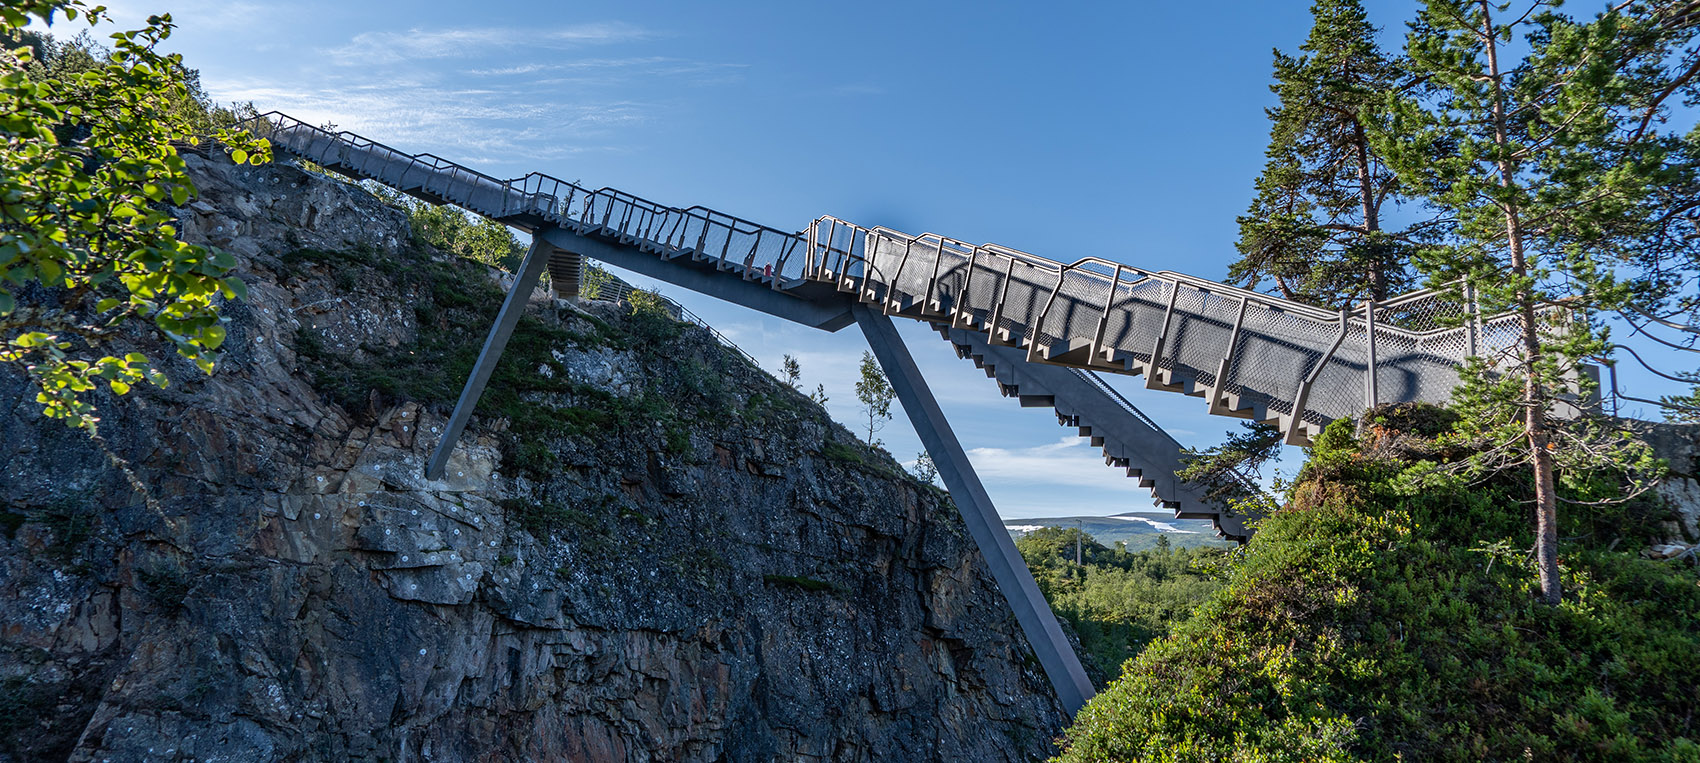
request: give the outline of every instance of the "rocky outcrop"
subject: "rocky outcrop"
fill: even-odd
[[[148,507],[87,437],[41,419],[22,380],[0,375],[0,496],[6,532],[0,551],[0,760],[155,760],[1028,760],[1044,757],[1064,717],[946,495],[905,477],[887,455],[864,448],[802,396],[724,350],[704,332],[660,317],[535,302],[476,421],[441,481],[425,481],[422,469],[498,295],[485,268],[433,254],[410,242],[405,215],[350,185],[282,164],[251,168],[190,156],[201,197],[182,211],[184,235],[236,252],[250,299],[230,306],[226,356],[210,378],[174,361],[171,388],[100,399],[105,441],[142,476],[159,511]]]
[[[1636,435],[1651,445],[1655,454],[1669,464],[1669,473],[1654,490],[1671,507],[1675,515],[1664,527],[1668,545],[1690,545],[1700,540],[1700,424],[1677,424],[1632,422]]]

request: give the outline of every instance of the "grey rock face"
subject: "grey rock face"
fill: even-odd
[[[193,157],[201,198],[182,211],[186,236],[236,252],[251,299],[229,307],[229,351],[213,377],[172,365],[173,387],[102,400],[102,434],[148,483],[161,511],[147,507],[87,437],[42,419],[20,378],[0,374],[0,490],[8,532],[0,541],[0,760],[1006,760],[1044,758],[1064,717],[954,510],[942,494],[903,477],[888,457],[864,449],[801,396],[726,353],[699,329],[680,330],[659,345],[563,339],[628,332],[632,316],[541,306],[538,315],[555,341],[517,371],[553,385],[476,420],[441,481],[422,477],[447,409],[442,400],[327,386],[314,363],[358,363],[417,347],[442,327],[416,306],[432,291],[384,264],[430,260],[411,248],[405,216],[355,188],[282,164],[256,168]],[[569,417],[543,437],[516,438],[527,415]],[[362,252],[347,261],[300,253]]]
[[[1656,455],[1669,463],[1669,474],[1654,490],[1676,511],[1676,518],[1666,526],[1667,538],[1673,543],[1691,544],[1700,540],[1700,424],[1672,424],[1641,422],[1631,422],[1634,429],[1641,438],[1652,446]]]

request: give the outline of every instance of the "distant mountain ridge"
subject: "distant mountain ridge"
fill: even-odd
[[[1104,545],[1113,547],[1117,542],[1124,542],[1128,550],[1140,550],[1154,546],[1159,536],[1166,536],[1173,546],[1191,546],[1210,545],[1233,546],[1233,542],[1218,537],[1209,520],[1189,520],[1175,519],[1169,512],[1143,511],[1104,516],[1067,516],[1036,518],[1013,518],[1004,520],[1005,528],[1017,537],[1042,527],[1080,528]]]

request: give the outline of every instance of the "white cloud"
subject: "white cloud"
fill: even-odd
[[[356,85],[299,88],[264,80],[208,80],[208,92],[219,101],[251,101],[264,110],[278,110],[313,124],[329,124],[375,138],[409,152],[431,151],[474,166],[510,162],[521,156],[534,166],[548,160],[591,151],[618,150],[618,130],[647,121],[648,105],[630,100],[566,102],[562,101],[524,102],[491,88],[443,87],[429,77]]]
[[[546,29],[511,27],[477,27],[446,29],[412,29],[404,31],[363,32],[350,39],[348,43],[325,51],[326,56],[338,63],[348,66],[395,63],[450,58],[488,57],[492,52],[511,55],[516,47],[537,50],[561,50],[585,46],[629,42],[653,38],[657,34],[636,25],[623,22],[596,22]]]
[[[527,81],[529,85],[576,81],[604,83],[617,82],[624,76],[674,76],[701,75],[697,81],[703,81],[702,77],[724,80],[750,67],[746,64],[698,61],[662,56],[616,58],[581,58],[553,63],[532,62],[518,65],[464,70],[467,75],[498,77],[548,73],[585,74],[594,72],[593,78],[575,78],[531,79]]]
[[[1085,486],[1122,492],[1142,491],[1135,480],[1123,478],[1120,471],[1104,466],[1102,457],[1086,438],[1067,436],[1052,444],[1018,449],[994,448],[974,448],[966,452],[976,471],[983,479],[1018,483],[1028,487],[1051,485],[1074,488]]]

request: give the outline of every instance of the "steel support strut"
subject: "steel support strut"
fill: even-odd
[[[542,236],[534,236],[532,244],[520,267],[513,285],[507,294],[480,354],[426,470],[426,478],[435,480],[441,477],[457,442],[470,418],[517,323],[555,247],[546,242]]]
[[[889,317],[858,302],[851,310],[917,433],[937,467],[963,519],[1065,709],[1072,716],[1095,694],[1076,653],[1070,646],[966,456],[960,444]]]

